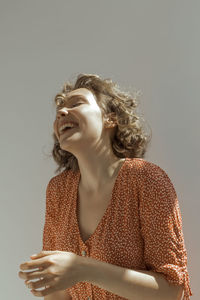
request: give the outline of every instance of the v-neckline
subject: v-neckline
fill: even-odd
[[[80,169],[77,174],[75,190],[74,197],[75,208],[74,210],[76,227],[77,227],[79,237],[83,244],[86,245],[95,235],[98,230],[102,224],[103,221],[106,217],[112,205],[113,200],[116,189],[117,184],[122,171],[124,167],[127,160],[127,158],[126,157],[119,169],[116,177],[114,183],[113,188],[111,194],[111,198],[110,198],[106,209],[96,228],[92,234],[91,234],[87,240],[83,241],[80,230],[78,219],[78,203],[79,199],[78,194],[78,189],[80,181]]]

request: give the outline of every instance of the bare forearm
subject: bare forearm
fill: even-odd
[[[120,296],[132,300],[146,300],[144,299],[153,300],[172,300],[178,299],[178,291],[180,294],[180,287],[173,285],[169,284],[167,280],[160,274],[155,272],[143,270],[141,271],[132,270],[121,267],[96,260],[92,258],[86,257],[82,258],[80,266],[80,271],[83,275],[84,281],[91,283]]]

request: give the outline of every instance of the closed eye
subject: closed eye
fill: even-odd
[[[57,110],[58,110],[62,108],[64,106],[62,105],[57,105],[56,111]],[[78,105],[82,104],[84,103],[74,103],[74,105],[73,103],[71,107],[74,107]]]
[[[73,107],[77,105],[82,104],[84,103],[76,103],[71,106]]]

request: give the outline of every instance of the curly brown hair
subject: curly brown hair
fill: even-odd
[[[54,101],[55,103],[57,98],[66,97],[68,93],[79,88],[85,88],[91,91],[96,96],[97,102],[102,112],[103,116],[107,116],[114,113],[116,122],[117,124],[115,133],[111,140],[113,152],[117,157],[122,158],[128,157],[131,158],[144,158],[148,146],[152,137],[152,131],[150,127],[150,133],[148,134],[144,124],[147,123],[136,111],[137,104],[137,98],[140,92],[136,92],[134,96],[129,92],[122,91],[118,84],[114,82],[109,78],[103,79],[99,76],[95,74],[84,74],[82,73],[77,76],[76,82],[74,84],[69,81],[66,82],[63,87],[62,92],[55,96]],[[58,167],[54,173],[59,173],[62,169],[67,170],[71,169],[74,171],[79,171],[78,161],[76,157],[71,153],[60,148],[59,142],[54,132],[53,134],[54,144],[51,154]]]

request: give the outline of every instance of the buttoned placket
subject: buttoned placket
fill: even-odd
[[[81,251],[82,256],[86,256],[86,251],[84,250]]]
[[[89,251],[88,247],[84,244],[84,246],[82,246],[81,255],[81,256],[85,257],[88,256],[89,258]],[[87,300],[92,300],[92,289],[91,284],[89,284],[90,290],[90,292],[87,292],[91,295],[87,297]]]

